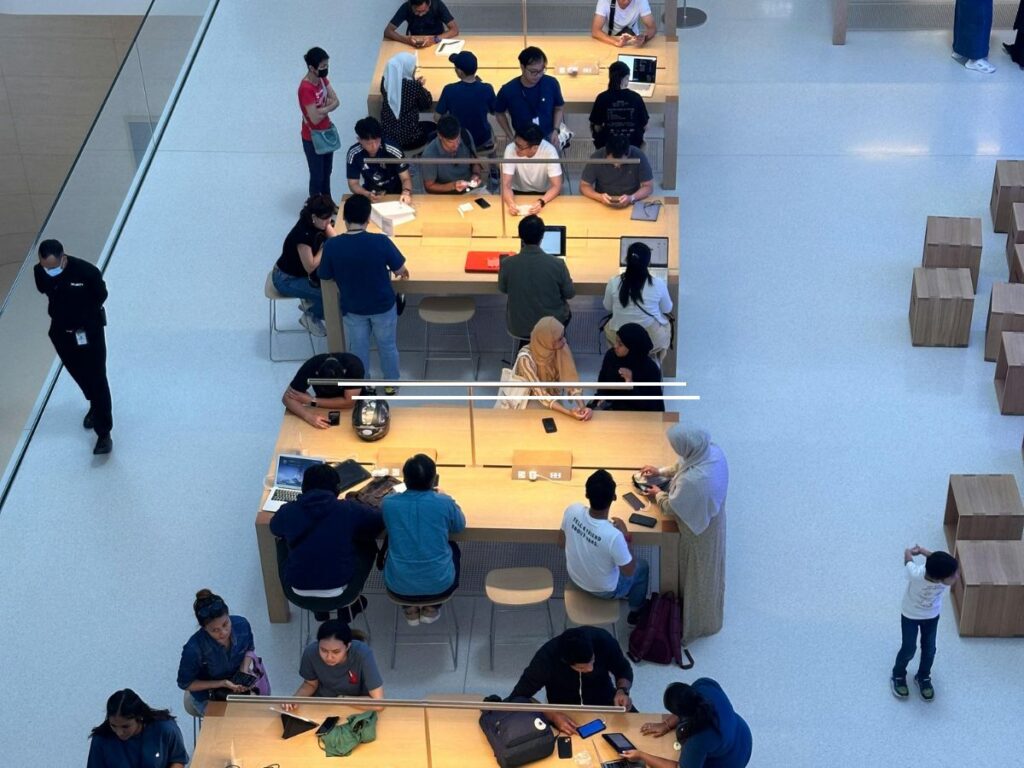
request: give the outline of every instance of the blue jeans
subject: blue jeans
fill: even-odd
[[[921,620],[910,619],[901,615],[902,645],[898,653],[892,672],[893,678],[902,678],[906,676],[908,664],[915,655],[918,631],[920,630],[921,642],[921,655],[918,668],[917,677],[924,678],[930,677],[930,672],[936,651],[936,640],[938,616],[931,619]]]
[[[649,582],[649,563],[643,559],[635,559],[635,567],[633,573],[627,577],[620,568],[618,582],[614,591],[599,593],[592,593],[597,597],[605,599],[620,599],[628,596],[628,606],[631,611],[636,611],[643,607],[646,599]]]
[[[319,288],[313,286],[309,281],[308,277],[297,277],[287,274],[275,266],[272,273],[272,284],[282,295],[307,300],[312,303],[309,312],[315,318],[322,321],[324,317],[322,294]]]
[[[308,190],[309,196],[320,194],[331,195],[330,183],[333,166],[333,153],[321,155],[316,154],[312,141],[303,140],[302,143],[309,170],[309,185]]]
[[[389,310],[383,313],[371,315],[344,314],[342,318],[347,348],[361,360],[369,378],[370,364],[370,346],[371,336],[376,340],[384,379],[396,382],[400,376],[399,359],[397,345],[397,306],[392,306]]]

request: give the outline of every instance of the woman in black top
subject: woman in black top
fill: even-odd
[[[323,301],[316,273],[319,266],[324,242],[336,234],[330,221],[339,211],[329,195],[315,195],[307,199],[296,223],[286,237],[280,256],[272,272],[272,284],[282,295],[302,299],[303,314],[300,322],[309,333],[325,337]]]
[[[605,146],[608,136],[613,135],[627,135],[631,145],[639,148],[643,144],[645,128],[649,120],[648,112],[641,96],[628,88],[630,69],[624,62],[616,61],[609,66],[609,88],[597,96],[589,118],[595,147],[599,149]]]
[[[659,366],[650,355],[653,345],[649,335],[643,327],[635,323],[626,323],[618,329],[616,344],[606,352],[598,377],[598,382],[660,383],[662,379]],[[648,386],[629,389],[599,389],[596,394],[598,408],[622,411],[664,411],[664,402],[660,398],[662,391],[661,386]],[[624,400],[602,401],[602,397],[609,395],[632,395],[652,397],[650,400]]]
[[[423,84],[423,77],[415,77],[416,59],[412,53],[399,53],[387,62],[381,84],[382,103],[381,122],[385,138],[396,144],[403,150],[413,150],[424,146],[436,131],[434,122],[419,120],[420,113],[430,111],[432,107],[432,96]]]

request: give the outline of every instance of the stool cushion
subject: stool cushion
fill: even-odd
[[[419,316],[424,322],[438,324],[454,324],[467,322],[472,319],[475,313],[475,300],[471,297],[426,297],[421,300],[418,309]]]
[[[619,617],[619,601],[611,599],[602,599],[581,591],[573,585],[567,585],[564,594],[566,614],[573,623],[581,625],[599,625],[615,623]]]
[[[542,567],[524,567],[516,568],[494,569],[487,574],[485,582],[485,591],[488,598],[497,605],[518,606],[532,605],[549,600],[553,593],[553,578],[549,569]]]
[[[187,713],[193,717],[198,718],[202,718],[202,716],[196,708],[190,691],[183,691],[183,706]]]
[[[446,597],[439,599],[434,598],[425,600],[411,601],[400,599],[393,593],[388,590],[386,593],[388,599],[393,603],[400,606],[410,605],[415,606],[443,605],[452,599],[454,593]]]
[[[272,275],[272,270],[267,276],[264,290],[266,298],[270,300],[282,300],[288,298],[279,292],[273,284]]]

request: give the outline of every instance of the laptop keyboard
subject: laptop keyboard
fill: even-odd
[[[271,500],[276,501],[289,502],[296,501],[300,493],[299,491],[283,489],[276,489],[272,495]]]

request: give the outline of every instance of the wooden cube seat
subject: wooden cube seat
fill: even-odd
[[[984,359],[992,362],[996,360],[1003,331],[1024,331],[1024,283],[993,283],[986,326]]]
[[[1024,534],[1024,508],[1015,477],[1011,474],[950,474],[944,518],[944,528],[950,552],[955,552],[959,542],[966,540],[1020,540]]]
[[[1008,264],[1012,272],[1015,247],[1024,243],[1024,203],[1013,203],[1011,210],[1011,214],[1006,248]],[[1021,282],[1019,281],[1014,281],[1011,277],[1011,282]]]
[[[995,233],[1008,233],[1013,204],[1024,202],[1024,161],[1016,160],[999,160],[996,164],[992,193],[990,201],[990,211]]]
[[[973,290],[977,289],[982,249],[982,224],[980,218],[929,216],[927,219],[922,261],[922,267],[951,268],[959,268],[964,267],[970,270]]]
[[[1016,332],[1003,332],[994,377],[994,384],[1001,415],[1024,415],[1024,333]]]
[[[963,636],[1011,637],[1024,636],[1024,541],[960,541],[958,545],[959,577],[952,588],[952,599],[957,617],[959,633]]]
[[[969,270],[965,268],[954,269],[918,267],[914,269],[909,316],[913,346],[968,346],[974,303],[974,293]]]

